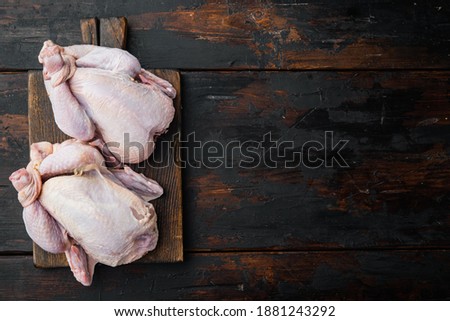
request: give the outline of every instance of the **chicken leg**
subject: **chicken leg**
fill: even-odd
[[[23,209],[23,218],[27,232],[34,242],[43,249],[51,253],[65,253],[67,259],[70,267],[76,279],[85,286],[91,285],[94,268],[96,261],[88,256],[81,247],[74,242],[74,240],[70,239],[67,232],[45,209],[37,199]],[[27,180],[29,175],[26,170],[20,170],[11,175],[10,179],[16,188],[20,188],[23,179]]]
[[[23,209],[23,218],[27,232],[36,244],[46,251],[57,254],[65,252],[70,246],[69,239],[68,241],[67,233],[56,221],[42,206],[38,200],[37,200]]]

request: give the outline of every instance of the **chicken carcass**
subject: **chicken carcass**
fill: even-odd
[[[45,85],[51,101],[56,123],[63,132],[72,137],[84,141],[98,140],[103,145],[102,152],[107,155],[113,155],[120,163],[138,163],[148,158],[153,151],[155,138],[166,131],[174,116],[173,99],[176,95],[176,91],[170,83],[141,68],[139,61],[125,50],[89,45],[58,46],[48,39],[44,44],[39,56],[39,62],[43,64],[43,72]]]
[[[9,178],[19,193],[19,200],[24,208],[23,217],[28,234],[43,249],[52,253],[65,253],[69,264],[76,279],[84,285],[91,285],[95,264],[99,262],[111,266],[126,264],[138,259],[155,248],[158,240],[157,217],[153,206],[149,201],[162,195],[163,189],[154,181],[128,168],[109,170],[104,165],[104,159],[97,149],[85,143],[72,139],[59,144],[51,144],[45,141],[31,146],[31,160],[27,167],[14,172]]]

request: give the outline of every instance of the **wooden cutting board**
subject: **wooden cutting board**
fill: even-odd
[[[158,217],[158,225],[160,234],[158,244],[156,249],[142,258],[139,262],[181,262],[183,258],[182,219],[182,189],[179,147],[179,135],[181,131],[181,118],[180,75],[176,70],[151,70],[157,76],[167,80],[177,89],[177,96],[173,103],[176,110],[174,119],[167,133],[158,138],[153,159],[131,166],[135,170],[157,181],[164,189],[164,195],[151,203],[155,206]],[[55,122],[51,105],[43,81],[42,71],[30,71],[28,75],[28,98],[29,134],[30,144],[41,141],[48,141],[52,143],[62,142],[70,137],[60,131]],[[123,17],[118,18],[94,18],[81,20],[82,39],[83,43],[110,47],[125,48],[126,42],[127,20]],[[34,242],[33,247],[33,260],[36,267],[47,268],[68,266],[64,253],[56,255],[43,250]],[[164,145],[169,145],[173,148],[162,150]]]

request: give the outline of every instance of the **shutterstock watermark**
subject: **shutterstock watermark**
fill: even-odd
[[[323,167],[328,168],[348,168],[349,166],[343,155],[343,151],[349,141],[344,139],[335,139],[333,131],[324,131],[323,138],[314,140],[306,140],[300,144],[292,140],[274,139],[271,132],[267,132],[258,140],[234,140],[226,142],[215,140],[199,140],[194,132],[187,134],[183,139],[179,133],[174,134],[170,141],[167,137],[157,143],[153,154],[139,166],[145,166],[145,162],[156,167],[162,167],[174,164],[183,168],[232,168],[236,167],[246,169],[261,167],[272,168],[294,168],[302,166],[306,168],[314,169]],[[144,155],[146,150],[153,149],[153,142],[149,142],[146,147],[137,142],[130,141],[129,134],[125,132],[123,149],[118,142],[107,142],[103,148],[114,147],[115,152],[109,152],[119,159],[118,149],[126,159],[131,153],[135,154]]]

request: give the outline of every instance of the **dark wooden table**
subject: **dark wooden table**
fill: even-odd
[[[291,1],[194,1],[142,2],[95,1],[79,3],[71,1],[29,1],[0,3],[0,299],[104,299],[109,300],[215,299],[450,299],[450,101],[450,7],[446,1],[372,1],[326,1],[302,3]],[[225,145],[233,141],[260,141],[268,132],[276,142],[292,141],[297,148],[309,140],[324,141],[326,132],[333,131],[335,141],[348,140],[341,152],[349,168],[319,166],[314,169],[304,165],[288,168],[278,159],[273,168],[261,163],[252,169],[237,167],[243,156],[228,154],[225,164],[214,169],[202,165],[183,169],[185,262],[177,264],[136,264],[115,268],[98,266],[92,287],[86,288],[76,282],[68,269],[38,270],[32,265],[31,242],[24,229],[17,194],[8,181],[9,174],[28,162],[27,71],[41,68],[36,57],[44,40],[51,39],[63,46],[81,42],[79,19],[93,17],[126,16],[129,22],[128,48],[146,67],[180,69],[182,77],[183,138],[188,160],[203,159],[189,139],[192,132],[200,142],[217,141]],[[331,157],[318,150],[312,157]]]

